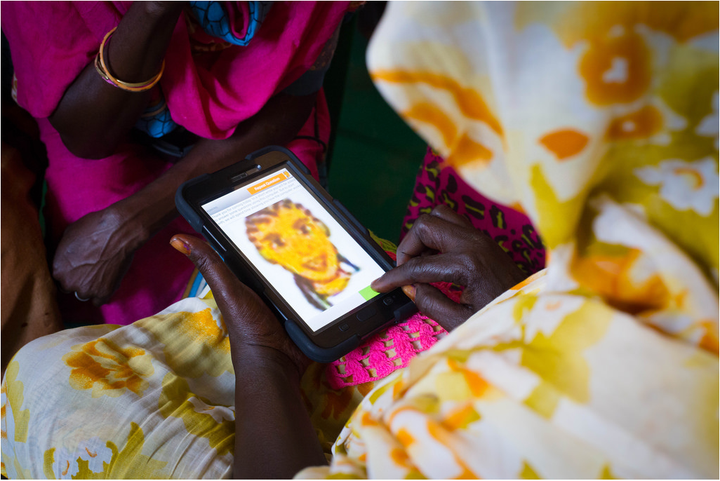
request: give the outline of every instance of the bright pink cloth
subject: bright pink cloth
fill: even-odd
[[[68,87],[94,57],[105,34],[118,24],[132,2],[2,2],[2,28],[8,39],[18,84],[18,103],[37,119],[49,156],[47,211],[51,244],[57,245],[66,226],[88,213],[100,210],[133,194],[155,179],[171,166],[140,147],[129,144],[121,145],[113,156],[99,160],[81,159],[70,153],[46,118],[53,112]],[[258,112],[272,96],[289,86],[313,64],[347,11],[348,2],[276,2],[248,47],[233,46],[218,52],[192,54],[188,30],[183,13],[175,27],[167,53],[165,72],[160,83],[174,121],[204,138],[222,139],[231,136],[237,124]],[[159,311],[181,298],[193,269],[192,264],[167,245],[173,234],[193,231],[183,219],[176,219],[136,252],[132,264],[112,302],[97,310],[88,303],[80,303],[70,296],[60,299],[65,322],[81,323],[102,322],[125,325]],[[327,145],[329,137],[329,117],[324,97],[321,92],[315,109],[298,135],[316,137]],[[288,145],[317,177],[317,159],[322,158],[321,143],[297,139]],[[238,32],[246,29],[247,8],[237,4],[232,12]]]
[[[399,369],[406,367],[410,361],[420,353],[431,347],[448,332],[435,321],[418,312],[405,321],[387,328],[374,335],[353,351],[326,366],[326,377],[332,389],[340,389],[382,379]],[[455,302],[460,302],[462,290],[447,282],[430,283]],[[386,252],[395,261],[396,252]]]
[[[339,389],[382,379],[399,369],[406,367],[410,361],[420,353],[430,348],[442,337],[448,332],[435,321],[420,313],[416,313],[406,321],[385,329],[342,358],[329,364],[326,368],[326,374],[328,382],[333,389]],[[450,283],[431,283],[454,301],[459,302],[460,292],[450,289]]]
[[[276,2],[248,47],[235,46],[216,52],[192,55],[187,24],[183,13],[178,21],[167,50],[165,72],[160,82],[174,121],[202,137],[220,139],[231,135],[238,123],[258,112],[270,97],[287,87],[311,67],[347,11],[348,2]],[[105,34],[118,24],[133,2],[2,2],[2,28],[9,42],[18,83],[18,103],[36,118],[48,117],[55,109],[66,89],[94,57]],[[242,19],[240,10],[233,10],[236,21]]]

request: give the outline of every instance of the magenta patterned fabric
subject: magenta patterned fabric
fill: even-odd
[[[428,147],[422,166],[417,175],[415,187],[402,228],[401,238],[407,233],[415,221],[421,214],[431,212],[434,207],[444,204],[470,220],[475,228],[480,230],[495,240],[526,274],[532,274],[545,267],[545,249],[542,242],[527,216],[518,211],[494,202],[480,194],[465,182],[445,160]]]

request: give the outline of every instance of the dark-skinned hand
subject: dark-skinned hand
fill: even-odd
[[[76,292],[79,297],[92,300],[96,306],[100,306],[110,299],[119,286],[121,280],[129,268],[135,251],[139,245],[137,239],[141,229],[129,218],[117,209],[112,207],[87,214],[67,227],[58,245],[53,261],[53,276],[58,282],[61,290],[68,292]]]
[[[379,292],[388,292],[400,286],[413,299],[419,310],[449,331],[466,321],[472,315],[508,289],[520,282],[526,277],[509,256],[488,236],[475,229],[469,221],[445,205],[439,205],[431,213],[420,216],[397,248],[397,267],[386,273],[371,284],[372,288]],[[451,282],[464,288],[459,305],[430,284],[435,282]]]
[[[306,467],[326,464],[325,458],[301,394],[300,380],[310,361],[292,342],[274,315],[255,293],[238,279],[210,246],[200,239],[180,233],[172,238],[171,245],[190,259],[205,278],[212,291],[228,331],[232,361],[235,372],[235,407],[238,414],[235,421],[235,454],[233,478],[268,479],[290,478]]]
[[[300,377],[310,363],[310,361],[291,340],[275,316],[256,294],[236,277],[219,256],[206,242],[189,235],[178,234],[170,241],[173,247],[188,256],[203,276],[210,287],[227,327],[233,353],[263,350],[270,350],[269,355],[278,355],[288,361],[297,371]]]

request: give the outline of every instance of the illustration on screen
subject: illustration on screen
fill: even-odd
[[[342,256],[330,240],[330,231],[326,225],[300,204],[284,199],[247,217],[245,221],[247,236],[264,259],[273,264],[277,264],[293,274],[296,284],[310,304],[322,311],[332,306],[328,299],[344,290],[353,274],[361,270]]]

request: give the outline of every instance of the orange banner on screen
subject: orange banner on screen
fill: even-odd
[[[255,185],[248,188],[249,194],[255,194],[269,187],[271,187],[285,180],[288,177],[281,173],[274,176],[265,180],[260,183]]]

